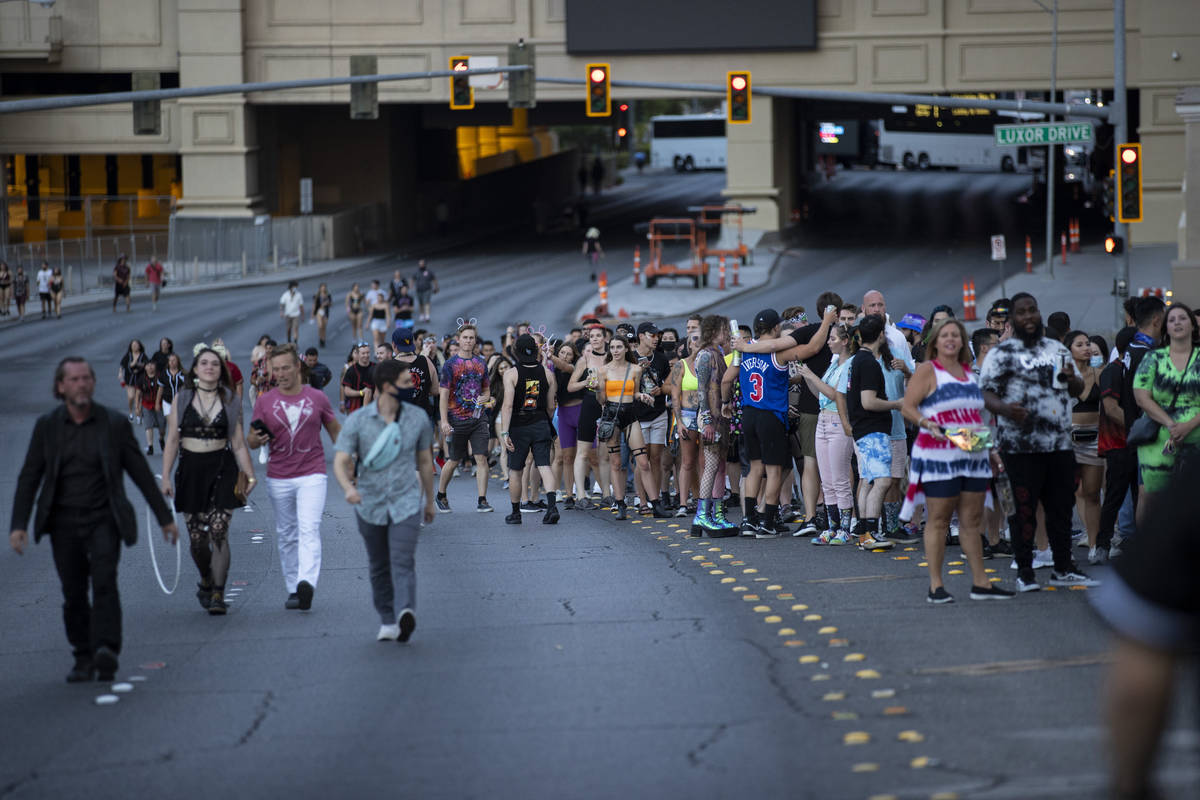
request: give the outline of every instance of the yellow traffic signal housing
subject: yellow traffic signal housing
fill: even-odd
[[[611,102],[610,65],[606,63],[589,63],[587,67],[587,93],[586,112],[588,117],[607,117],[611,115]]]
[[[1117,204],[1117,221],[1124,223],[1142,222],[1143,217],[1141,144],[1118,144],[1117,190],[1116,194]]]
[[[474,108],[475,104],[474,93],[469,81],[469,75],[463,74],[450,77],[450,109],[455,110],[468,110]],[[449,69],[455,72],[469,70],[469,56],[456,56],[449,59]]]
[[[752,122],[751,105],[751,73],[747,71],[729,71],[727,75],[727,122],[734,124],[748,124]]]

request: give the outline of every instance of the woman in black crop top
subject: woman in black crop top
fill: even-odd
[[[1083,377],[1084,388],[1072,410],[1071,434],[1079,478],[1076,499],[1077,512],[1086,529],[1090,554],[1094,550],[1099,527],[1100,507],[1100,494],[1104,479],[1105,459],[1097,454],[1100,394],[1099,377],[1104,365],[1104,357],[1094,358],[1098,348],[1083,331],[1071,331],[1063,340],[1071,353],[1076,373]]]
[[[175,396],[167,424],[167,438],[163,456],[162,491],[167,496],[175,495],[175,509],[184,514],[190,540],[190,552],[200,574],[197,596],[202,606],[212,615],[224,614],[227,609],[223,596],[231,558],[228,540],[228,532],[233,510],[245,503],[234,494],[240,469],[247,477],[246,496],[255,486],[254,470],[242,429],[241,398],[233,391],[228,369],[221,356],[209,347],[200,346],[185,385]],[[172,487],[171,470],[178,453],[179,463]]]

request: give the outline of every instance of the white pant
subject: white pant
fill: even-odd
[[[268,491],[276,519],[277,541],[283,575],[289,594],[296,592],[299,581],[306,581],[315,588],[317,584],[321,561],[320,525],[326,497],[327,477],[324,473],[288,479],[267,479]]]

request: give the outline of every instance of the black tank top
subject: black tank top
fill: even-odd
[[[541,365],[527,365],[517,364],[515,368],[517,373],[516,388],[514,393],[512,425],[517,426],[530,424],[547,418],[547,404],[549,389],[545,368]]]
[[[413,404],[417,406],[428,413],[432,413],[431,395],[436,384],[430,372],[428,359],[418,355],[410,364],[410,373],[412,378],[414,390]]]
[[[567,387],[572,374],[571,371],[556,370],[557,392],[557,400],[559,406],[564,406],[574,401],[583,399],[588,392],[587,388],[574,391],[568,391]]]
[[[1100,393],[1098,383],[1092,385],[1091,391],[1086,396],[1079,398],[1072,409],[1073,413],[1093,413],[1099,411]]]

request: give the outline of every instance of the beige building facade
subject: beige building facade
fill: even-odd
[[[499,56],[518,38],[536,44],[539,75],[582,77],[587,60],[608,60],[615,78],[722,84],[727,69],[750,69],[756,85],[897,92],[1045,91],[1049,83],[1051,17],[1032,0],[818,0],[816,50],[784,52],[633,54],[596,58],[567,53],[566,0],[58,0],[50,9],[26,2],[0,2],[0,74],[98,74],[154,71],[175,75],[183,87],[348,75],[351,55],[375,55],[380,73],[444,69],[450,55]],[[379,123],[332,123],[349,115],[347,86],[179,100],[162,104],[162,134],[134,137],[128,104],[0,116],[0,154],[146,154],[179,156],[180,216],[250,218],[259,213],[284,213],[282,182],[322,167],[310,166],[314,159],[350,161],[360,151],[403,162],[394,148],[416,140],[408,127],[428,125],[428,114],[395,112]],[[1128,85],[1137,90],[1136,137],[1145,145],[1145,221],[1132,227],[1134,242],[1178,240],[1186,157],[1184,127],[1174,102],[1182,87],[1200,85],[1200,19],[1195,0],[1129,0],[1127,14]],[[759,206],[753,223],[772,230],[786,224],[796,198],[802,148],[795,142],[802,108],[795,100],[754,99],[754,124],[730,127],[727,196]],[[1058,87],[1093,91],[1112,87],[1112,4],[1103,0],[1059,0]],[[446,79],[381,84],[378,97],[384,106],[443,106],[449,98]],[[394,164],[387,192],[361,187],[371,171],[347,167],[356,177],[333,193],[344,202],[355,202],[360,192],[392,201],[418,178],[418,171]],[[583,101],[582,88],[539,85],[538,102]],[[307,119],[330,134],[327,141],[305,130],[306,148],[289,147],[287,130]],[[477,90],[477,101],[503,104],[505,91]],[[662,96],[661,92],[621,90],[622,97]]]

